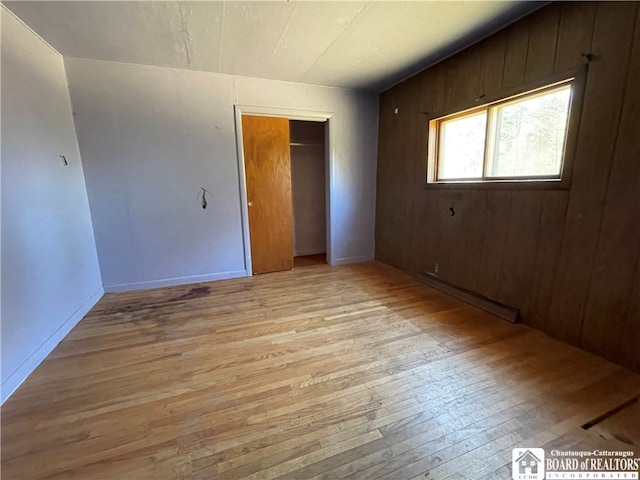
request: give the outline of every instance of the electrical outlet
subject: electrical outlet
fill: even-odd
[[[436,274],[437,275],[439,271],[439,265],[437,261],[434,266],[434,274]]]

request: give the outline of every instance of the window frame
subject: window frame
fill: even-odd
[[[484,94],[477,98],[476,102],[482,100],[482,105],[463,105],[435,115],[426,114],[428,136],[426,154],[426,188],[485,189],[566,189],[570,188],[587,73],[588,63],[578,69],[562,72],[539,81],[528,83],[517,88],[505,90],[488,98]],[[488,141],[491,125],[489,109],[508,104],[524,98],[538,95],[566,84],[572,84],[563,157],[559,175],[492,177],[486,176],[487,157],[490,141]],[[473,115],[487,110],[487,121],[483,159],[483,176],[478,178],[438,179],[438,153],[440,141],[440,125],[444,121]]]

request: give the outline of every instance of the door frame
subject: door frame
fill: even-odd
[[[326,260],[329,265],[334,265],[331,228],[332,195],[334,184],[335,156],[331,140],[331,118],[334,113],[328,112],[271,107],[244,105],[235,104],[234,108],[236,132],[237,155],[240,195],[240,205],[243,240],[244,259],[246,276],[253,276],[248,211],[248,204],[242,126],[242,115],[249,115],[285,118],[292,120],[312,121],[325,123],[325,134],[324,138],[325,154],[325,204],[326,226]]]

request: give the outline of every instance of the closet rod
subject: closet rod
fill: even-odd
[[[290,142],[290,146],[324,146],[324,143],[320,143],[300,142]]]

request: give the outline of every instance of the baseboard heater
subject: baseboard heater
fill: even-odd
[[[421,282],[429,286],[495,315],[513,323],[517,323],[519,318],[519,309],[505,305],[466,289],[457,286],[439,278],[430,272],[420,272],[417,277]]]

